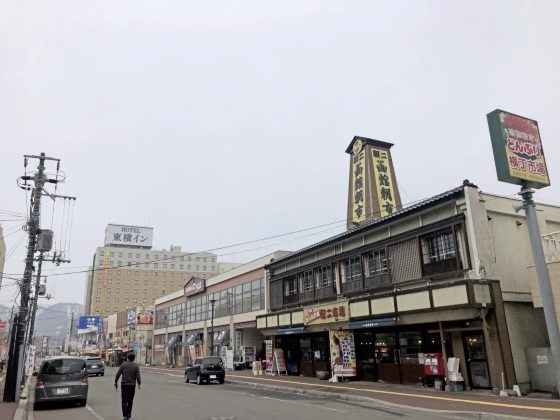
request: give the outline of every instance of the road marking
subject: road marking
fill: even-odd
[[[307,403],[292,401],[276,398],[264,396],[261,396],[260,398],[278,401],[286,403],[289,403],[297,405],[306,405],[304,406],[312,405]],[[313,407],[319,408],[342,413],[346,413],[346,411],[344,411],[327,407],[324,407],[319,405],[315,406],[313,404]]]
[[[443,397],[417,394],[394,391],[377,390],[356,388],[352,387],[321,384],[312,384],[312,386],[332,389],[337,390],[347,390],[363,392],[377,394],[381,394],[401,396],[435,400],[457,402],[469,404],[521,409],[528,410],[539,411],[556,412],[560,413],[560,408],[545,407],[527,406],[515,404],[502,403],[482,401],[470,400],[458,398]],[[261,378],[256,377],[251,379],[262,381],[273,382],[277,384],[288,383],[290,384],[301,385],[300,382],[284,380]],[[243,380],[244,378],[240,376],[230,375],[230,378],[234,377],[239,380]],[[244,383],[251,383],[250,380]]]
[[[104,418],[93,410],[89,405],[86,405],[86,409],[98,420],[104,420]]]

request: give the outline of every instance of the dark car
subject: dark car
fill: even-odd
[[[203,357],[196,358],[193,364],[188,364],[186,368],[184,377],[187,384],[191,380],[196,381],[196,383],[200,385],[205,381],[209,382],[216,379],[220,384],[224,384],[225,372],[222,359],[216,356],[209,356]]]
[[[86,361],[88,373],[89,375],[104,376],[104,362],[101,357],[100,357],[89,356],[84,358]]]
[[[88,374],[86,361],[79,357],[61,356],[46,359],[42,362],[37,376],[35,392],[35,403],[38,404],[47,402],[64,401],[74,401],[79,402],[80,406],[85,406],[87,402],[88,390]]]

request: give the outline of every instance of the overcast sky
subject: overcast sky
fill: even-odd
[[[557,100],[560,95],[560,2],[556,1],[253,1],[196,2],[176,1],[0,1],[0,210],[26,213],[25,191],[16,187],[16,177],[23,175],[23,155],[44,153],[62,159],[61,168],[68,176],[56,193],[77,196],[69,258],[73,261],[57,269],[47,263],[48,289],[57,302],[83,302],[85,274],[55,275],[87,268],[96,247],[103,245],[104,229],[108,222],[154,226],[154,248],[181,245],[186,251],[202,251],[345,220],[349,157],[344,151],[355,134],[394,143],[392,153],[403,204],[457,187],[466,177],[487,192],[514,196],[519,187],[497,182],[485,114],[497,107],[538,120],[552,185],[537,192],[536,199],[560,205],[559,167],[560,131]],[[278,249],[294,250],[344,230],[344,222],[275,239],[216,251],[220,261],[245,262]],[[8,248],[5,272],[12,276],[23,273],[26,237],[16,229],[23,221],[0,213]],[[0,303],[11,305],[18,289],[6,278],[0,293]],[[52,200],[44,198],[43,228],[51,225]],[[60,201],[56,204],[53,227],[59,230],[64,208]]]

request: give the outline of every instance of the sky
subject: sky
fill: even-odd
[[[23,272],[27,238],[21,228],[27,208],[26,191],[17,187],[16,178],[24,174],[23,154],[46,154],[60,159],[65,181],[57,186],[57,194],[76,196],[73,219],[61,201],[43,197],[42,228],[54,228],[57,247],[66,247],[67,265],[44,264],[50,302],[84,302],[85,273],[96,247],[102,246],[107,223],[153,226],[156,250],[179,244],[185,252],[214,251],[219,261],[246,262],[279,249],[295,250],[345,230],[349,158],[345,151],[355,134],[391,143],[396,176],[404,205],[445,191],[469,179],[484,191],[514,197],[519,187],[497,181],[486,114],[498,108],[538,120],[552,185],[536,192],[535,199],[560,206],[559,166],[560,140],[556,100],[560,95],[560,56],[558,52],[560,1],[212,1],[0,1],[0,212],[7,247],[6,276],[18,279]],[[19,299],[13,279],[3,279],[0,302],[10,306]],[[54,175],[56,167],[51,164],[46,171]]]

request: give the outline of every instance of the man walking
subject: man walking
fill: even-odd
[[[135,354],[129,353],[127,357],[128,361],[123,363],[116,374],[114,386],[117,390],[117,383],[122,374],[121,387],[121,394],[122,406],[123,420],[127,420],[131,418],[132,409],[136,383],[138,383],[138,388],[141,389],[141,379],[140,370],[138,364],[134,362],[135,358]]]

